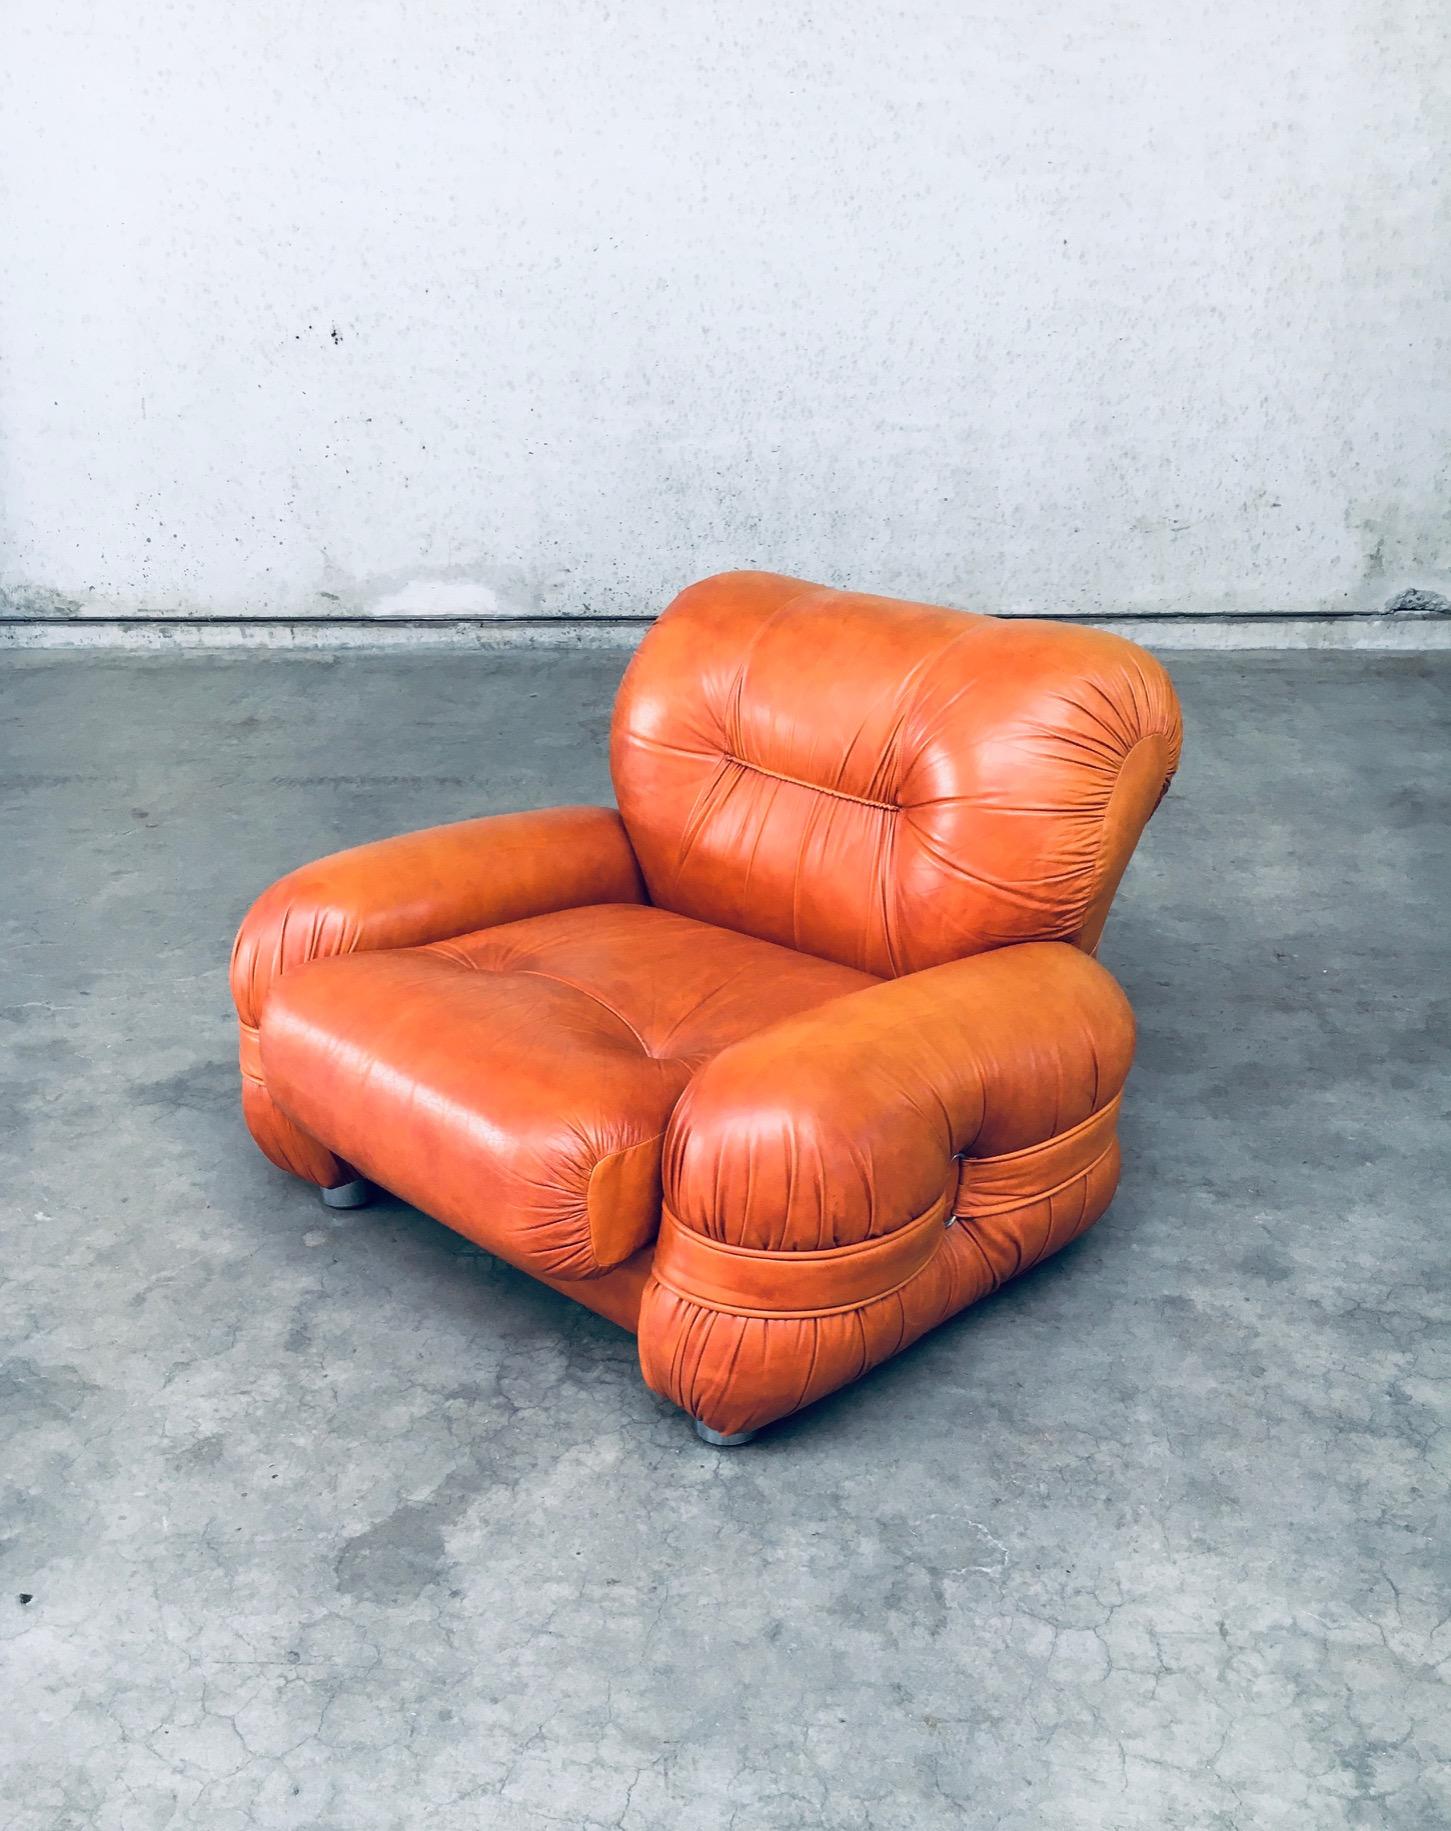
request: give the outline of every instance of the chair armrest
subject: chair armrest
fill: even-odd
[[[892,1232],[929,1208],[956,1182],[959,1157],[996,1156],[1036,1145],[1078,1125],[1120,1091],[1132,1059],[1133,1019],[1125,996],[1105,969],[1065,943],[1027,943],[940,966],[854,992],[758,1032],[714,1058],[695,1078],[676,1109],[665,1150],[665,1198],[678,1220],[711,1240],[779,1252],[847,1247]]]
[[[597,902],[641,902],[644,894],[634,854],[618,813],[613,808],[580,806],[496,815],[427,829],[338,852],[287,874],[259,897],[241,924],[231,958],[231,987],[240,1020],[255,1028],[269,987],[280,975],[314,959],[366,950],[420,945],[529,916]]]
[[[673,1115],[664,1155],[665,1215],[640,1321],[640,1355],[647,1383],[723,1434],[753,1429],[830,1391],[1074,1237],[1104,1211],[1117,1179],[1116,1110],[1133,1052],[1133,1018],[1122,991],[1101,965],[1060,941],[1006,947],[862,989],[768,1028],[719,1054],[693,1081]]]

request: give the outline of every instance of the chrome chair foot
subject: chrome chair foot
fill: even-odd
[[[376,1194],[375,1186],[365,1179],[357,1179],[334,1187],[320,1189],[321,1199],[326,1206],[336,1209],[350,1209],[366,1206]]]
[[[736,1447],[748,1443],[758,1434],[755,1429],[733,1434],[723,1434],[713,1430],[697,1419],[694,1423],[696,1434],[706,1443],[715,1447]]]

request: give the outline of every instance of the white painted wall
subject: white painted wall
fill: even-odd
[[[1446,0],[834,0],[670,0],[5,0],[0,208],[0,577],[11,613],[642,612],[700,573],[742,563],[1001,611],[1330,610],[1378,605],[1402,587],[1451,585],[1448,24]]]

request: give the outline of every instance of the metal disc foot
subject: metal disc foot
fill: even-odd
[[[376,1193],[374,1186],[365,1179],[357,1179],[334,1187],[320,1189],[320,1195],[324,1204],[333,1209],[350,1209],[365,1206],[371,1201]]]
[[[749,1430],[733,1434],[724,1434],[713,1430],[697,1419],[694,1423],[696,1434],[706,1443],[715,1447],[736,1447],[750,1442],[757,1434],[757,1430]]]

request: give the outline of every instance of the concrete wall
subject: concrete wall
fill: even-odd
[[[837,0],[835,5],[564,0],[8,0],[0,129],[3,390],[0,394],[0,574],[9,613],[649,612],[699,573],[749,563],[1000,611],[1329,610],[1378,606],[1405,588],[1451,586],[1448,13],[1444,0]]]

